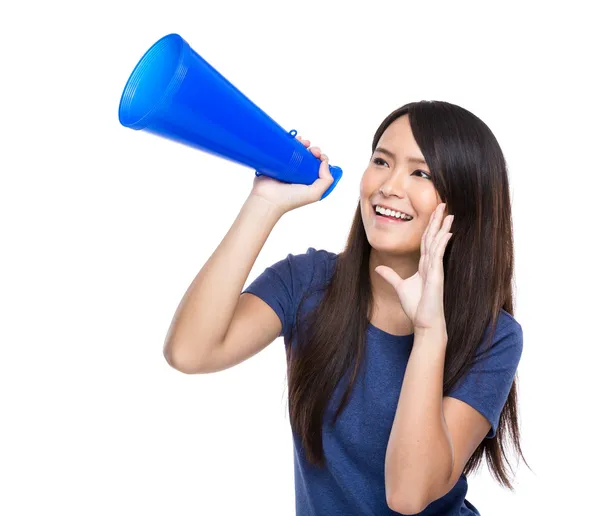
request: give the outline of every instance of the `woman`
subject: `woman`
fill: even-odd
[[[478,466],[484,453],[496,480],[512,489],[504,463],[507,432],[520,455],[515,376],[523,345],[521,325],[514,319],[512,294],[513,260],[512,222],[507,169],[501,150],[490,129],[469,111],[447,102],[423,101],[405,105],[391,113],[379,126],[372,141],[372,156],[360,183],[360,197],[345,249],[339,254],[310,247],[306,253],[288,256],[265,270],[239,295],[260,250],[276,222],[286,212],[318,200],[333,181],[326,157],[317,146],[309,149],[322,161],[318,178],[311,186],[285,184],[263,175],[255,178],[252,191],[229,232],[199,273],[180,304],[168,334],[165,355],[171,366],[188,373],[216,372],[239,363],[264,348],[278,336],[284,336],[288,368],[289,409],[295,449],[296,514],[378,515],[383,514],[464,515],[480,513],[466,498],[468,474]]]

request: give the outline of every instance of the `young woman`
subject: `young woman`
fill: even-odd
[[[306,253],[288,256],[266,269],[240,294],[252,267],[271,230],[284,213],[318,200],[334,180],[329,173],[327,156],[316,146],[309,149],[322,161],[318,179],[311,185],[285,184],[263,175],[255,178],[252,191],[229,232],[192,283],[177,310],[166,340],[165,357],[172,366],[185,373],[209,373],[231,367],[253,356],[279,336],[284,337],[288,367],[289,410],[295,449],[296,510],[298,515],[381,515],[385,514],[470,515],[480,514],[467,499],[467,474],[476,469],[485,453],[490,469],[499,483],[512,489],[504,461],[508,437],[520,455],[516,383],[516,372],[523,346],[522,328],[513,316],[513,248],[511,207],[507,169],[499,144],[488,127],[469,111],[447,102],[421,101],[396,109],[381,124],[373,137],[371,158],[360,183],[360,197],[345,249],[338,254],[309,247]]]

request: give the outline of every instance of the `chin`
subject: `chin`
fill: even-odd
[[[420,241],[418,242],[407,241],[402,237],[394,238],[391,236],[383,236],[377,235],[376,237],[367,233],[367,239],[372,248],[381,252],[401,254],[411,254],[416,252],[420,252]]]

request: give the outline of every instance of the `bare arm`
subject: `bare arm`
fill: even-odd
[[[222,241],[201,269],[185,293],[176,311],[165,340],[164,355],[168,363],[173,367],[184,372],[194,372],[202,362],[224,339],[240,298],[240,294],[259,253],[275,225],[283,214],[279,208],[261,198],[250,195],[246,200],[232,226]]]
[[[434,501],[446,495],[457,483],[469,459],[491,428],[491,424],[483,415],[466,403],[448,396],[443,396],[443,377],[447,343],[447,334],[417,332],[405,374],[385,457],[385,480],[388,505],[396,511],[406,515],[420,513]]]
[[[259,253],[277,221],[288,211],[319,201],[334,179],[330,172],[327,157],[318,147],[310,147],[310,151],[321,160],[318,177],[311,185],[287,183],[263,175],[253,179],[253,188],[229,231],[187,289],[176,311],[166,337],[163,353],[168,363],[176,369],[185,373],[204,373],[222,370],[250,357],[275,339],[281,328],[281,323],[277,315],[268,304],[250,293],[240,294]],[[297,137],[307,148],[311,141]]]

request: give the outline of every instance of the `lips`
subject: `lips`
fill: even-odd
[[[385,209],[389,209],[393,211],[402,213],[411,217],[412,219],[415,216],[403,210],[396,208],[386,206],[378,203],[374,203],[373,205],[372,203],[373,209],[376,209],[377,206],[379,206],[385,210]]]
[[[401,218],[397,218],[388,216],[384,216],[377,213],[374,206],[373,207],[373,212],[375,216],[375,220],[378,221],[385,223],[397,224],[400,223],[407,223],[411,221],[409,220],[405,220]]]

